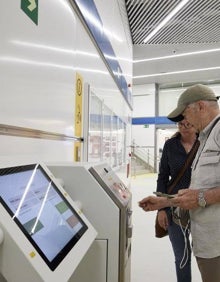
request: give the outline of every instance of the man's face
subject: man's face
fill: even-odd
[[[185,120],[187,121],[194,126],[195,129],[199,129],[198,126],[199,117],[198,114],[198,108],[196,102],[195,103],[189,104],[185,109],[182,114]]]

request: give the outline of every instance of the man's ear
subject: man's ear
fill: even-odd
[[[206,105],[205,101],[198,101],[198,103],[197,103],[199,111],[203,111],[206,107]]]

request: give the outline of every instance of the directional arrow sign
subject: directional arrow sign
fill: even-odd
[[[28,7],[28,8],[31,12],[38,7],[37,6],[37,5],[35,0],[29,0],[30,4]]]
[[[38,25],[38,0],[21,0],[21,8],[32,21],[37,25]]]

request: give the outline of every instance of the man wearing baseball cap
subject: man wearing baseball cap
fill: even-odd
[[[200,101],[216,101],[219,99],[218,98],[215,94],[212,89],[204,85],[198,84],[197,84],[185,90],[181,95],[178,101],[177,107],[171,112],[168,116],[169,119],[175,122],[177,122],[183,119],[183,113],[187,106],[195,102]]]
[[[180,190],[175,198],[171,199],[160,197],[149,196],[140,201],[139,204],[145,211],[157,210],[167,206],[179,206],[182,208],[190,210],[191,226],[191,230],[193,245],[193,249],[202,278],[203,282],[220,282],[220,111],[217,97],[211,88],[201,84],[197,84],[186,89],[180,96],[176,107],[168,116],[169,119],[176,122],[184,119],[194,126],[199,133],[200,146],[196,156],[192,165],[192,170],[191,183],[189,189],[184,189]]]

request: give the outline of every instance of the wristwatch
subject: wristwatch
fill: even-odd
[[[205,208],[207,204],[204,196],[204,191],[202,188],[199,192],[198,197],[198,203],[199,207]]]

